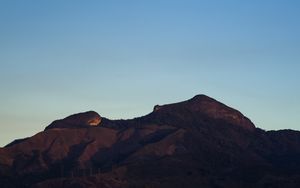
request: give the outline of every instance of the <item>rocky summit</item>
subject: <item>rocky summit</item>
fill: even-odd
[[[93,126],[97,126],[100,124],[101,120],[101,116],[96,112],[92,111],[87,111],[89,112],[85,112],[72,115],[65,118],[61,120],[57,120],[53,122],[48,126],[47,125],[46,130],[48,129],[59,128],[81,128]]]
[[[258,128],[246,117],[240,112],[205,95],[198,95],[190,99],[179,103],[154,106],[154,111],[142,117],[126,120],[110,120],[93,111],[76,114],[53,122],[42,131],[31,137],[17,140],[0,149],[0,183],[1,187],[90,187],[113,188],[197,188],[201,187],[208,188],[256,188],[275,187],[296,188],[300,187],[300,132],[291,130],[267,131]]]
[[[221,121],[224,123],[230,124],[241,127],[248,130],[255,130],[255,125],[251,121],[240,112],[221,103],[207,96],[203,95],[198,95],[189,100],[177,103],[165,105],[156,105],[154,108],[154,113],[163,115],[167,118],[180,118],[181,120],[186,122],[187,120],[192,119],[195,121],[198,121],[198,123],[204,123],[203,120],[208,119],[212,120],[216,122]],[[195,123],[197,122],[192,122]]]

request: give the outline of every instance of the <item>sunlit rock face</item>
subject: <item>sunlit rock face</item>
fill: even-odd
[[[92,111],[87,111],[89,112],[85,112],[72,115],[60,120],[57,120],[51,123],[45,130],[49,129],[58,128],[77,128],[92,127],[99,126],[101,122],[102,119],[100,115],[96,112]]]

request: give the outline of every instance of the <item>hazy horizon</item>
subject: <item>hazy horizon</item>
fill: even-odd
[[[0,1],[0,66],[0,82],[1,86],[0,99],[0,146],[4,146],[15,139],[31,136],[42,130],[53,121],[75,113],[91,110],[98,112],[101,116],[114,119],[129,119],[147,114],[152,111],[154,105],[172,103],[189,99],[198,94],[205,94],[240,111],[254,122],[257,127],[268,130],[289,129],[299,130],[300,113],[300,88],[298,78],[300,74],[300,14],[299,10],[300,2],[294,1],[253,1],[249,2],[233,1],[137,1],[30,1]]]

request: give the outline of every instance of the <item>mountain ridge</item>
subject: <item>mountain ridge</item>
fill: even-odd
[[[267,131],[258,128],[246,117],[240,112],[205,95],[197,95],[191,99],[177,103],[155,106],[153,112],[141,117],[125,120],[111,120],[100,116],[97,112],[91,111],[75,114],[53,122],[42,131],[31,137],[21,140],[15,141],[0,149],[0,183],[6,187],[114,187],[162,187],[262,187],[300,187],[300,132],[291,130]]]

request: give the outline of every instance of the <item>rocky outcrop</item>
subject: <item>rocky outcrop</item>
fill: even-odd
[[[100,115],[96,112],[92,111],[87,111],[89,112],[85,112],[72,115],[60,120],[57,120],[53,122],[48,126],[47,126],[45,130],[56,128],[81,128],[92,127],[100,125],[102,119]]]
[[[162,107],[159,105],[155,105],[153,109],[153,112],[157,111]]]
[[[177,119],[177,122],[188,122],[191,124],[205,124],[206,121],[209,120],[209,124],[213,123],[214,124],[218,124],[218,122],[221,122],[242,128],[246,130],[250,130],[251,131],[255,130],[255,125],[246,117],[240,112],[220,102],[205,95],[197,95],[189,100],[177,103],[164,105],[155,105],[153,112],[153,118],[158,118],[161,120],[166,120],[165,123],[169,123],[168,120],[172,120]]]
[[[246,117],[240,112],[216,100],[207,96],[203,95],[198,95],[186,102],[188,103],[191,110],[197,112],[204,114],[210,118],[216,119],[227,122],[231,124],[239,126],[245,129],[251,130],[255,130],[255,125]]]

